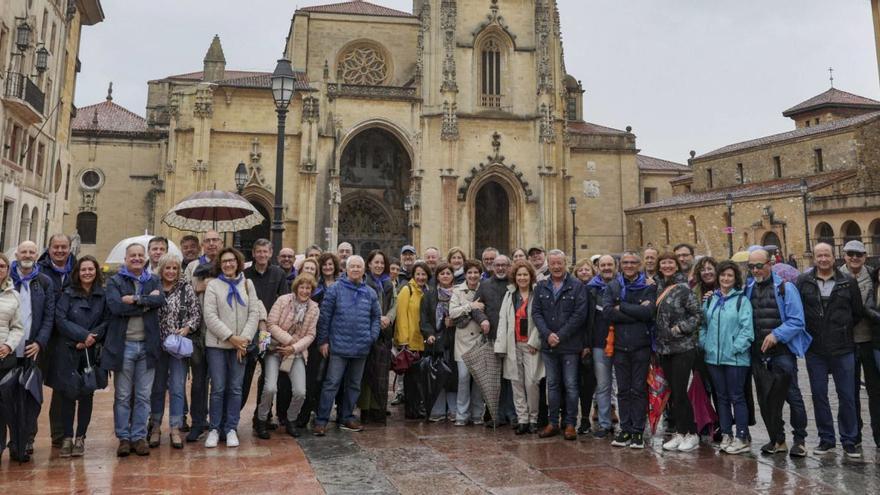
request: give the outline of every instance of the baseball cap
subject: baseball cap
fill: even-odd
[[[411,245],[404,245],[401,249],[400,254],[409,253],[416,254],[416,252],[415,248]]]
[[[531,247],[530,247],[527,253],[530,257],[533,253],[538,252],[544,253],[546,251],[540,246],[533,246]]]

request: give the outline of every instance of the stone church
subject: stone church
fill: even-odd
[[[577,248],[578,255],[623,250],[627,232],[624,210],[643,204],[642,191],[652,183],[652,201],[671,196],[669,179],[690,171],[690,167],[639,155],[632,129],[619,130],[585,121],[582,84],[566,69],[556,0],[414,0],[412,14],[359,0],[298,9],[294,13],[283,51],[297,72],[296,95],[290,106],[284,140],[284,244],[301,252],[309,245],[333,246],[345,239],[361,254],[378,247],[396,255],[402,244],[413,243],[417,249],[461,247],[473,255],[490,245],[508,253],[517,247]],[[163,213],[194,191],[214,188],[235,191],[234,170],[241,161],[247,165],[250,179],[242,194],[267,218],[264,224],[242,234],[246,250],[256,237],[268,237],[274,197],[277,120],[268,72],[228,70],[219,37],[214,37],[200,71],[150,80],[145,120],[109,101],[81,109],[74,127],[74,153],[78,156],[70,210],[66,230],[78,229],[84,250],[103,257],[120,237],[149,231],[179,239],[184,233],[160,224]],[[577,201],[574,215],[569,208],[570,197]],[[79,225],[83,211],[90,223]]]

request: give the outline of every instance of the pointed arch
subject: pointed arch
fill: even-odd
[[[504,223],[508,233],[507,240],[508,246],[493,246],[509,253],[516,246],[524,245],[524,233],[521,228],[525,213],[527,198],[519,179],[513,172],[504,166],[496,163],[485,167],[482,172],[473,179],[465,194],[469,223],[469,237],[475,243],[477,239],[477,216],[479,207],[478,197],[485,186],[493,183],[501,188],[506,195],[507,211],[508,219],[496,218],[497,221]]]

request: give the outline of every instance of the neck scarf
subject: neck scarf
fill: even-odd
[[[206,255],[202,255],[198,258],[200,266],[201,265],[206,264],[210,264],[211,262],[207,257]]]
[[[604,293],[605,289],[607,288],[607,284],[603,278],[599,275],[595,275],[587,284],[588,287],[593,287],[597,288],[600,294]]]
[[[451,299],[452,292],[452,288],[444,288],[437,286],[437,295],[438,301],[435,313],[436,328],[439,330],[445,329],[445,319],[449,314],[449,303]]]
[[[292,268],[288,275],[286,277],[287,282],[291,282],[295,279],[298,274],[296,269]]]
[[[359,298],[362,294],[368,297],[371,290],[362,280],[357,285],[349,280],[347,277],[343,277],[337,282],[343,286],[355,292],[354,297],[354,303],[356,304]]]
[[[622,274],[617,274],[617,280],[621,287],[621,292],[620,297],[621,301],[625,301],[626,294],[627,290],[637,291],[645,289],[647,286],[645,282],[645,277],[644,273],[639,273],[636,278],[636,279],[631,282],[626,279]]]
[[[125,278],[131,280],[135,283],[136,289],[136,294],[140,295],[143,289],[143,285],[147,282],[152,278],[152,273],[148,270],[144,269],[139,276],[135,275],[127,269],[127,267],[123,265],[118,273]]]
[[[224,282],[228,285],[227,302],[230,307],[233,307],[233,298],[240,306],[247,306],[238,290],[237,285],[245,278],[241,272],[235,279],[230,279],[221,273],[218,277],[218,279]]]
[[[15,290],[20,290],[22,284],[27,284],[38,276],[40,272],[38,263],[34,263],[32,272],[23,278],[19,271],[19,265],[18,261],[13,261],[11,267],[11,276]]]
[[[67,260],[64,266],[60,268],[55,265],[54,261],[50,260],[49,265],[54,272],[60,274],[62,278],[70,274],[73,268],[73,256],[68,256]]]
[[[308,307],[308,302],[301,302],[294,296],[293,305],[293,315],[294,313],[293,321],[295,325],[300,325],[303,323]]]
[[[377,277],[371,272],[369,275],[373,281],[380,290],[380,291],[384,291],[384,283],[390,281],[390,274],[383,274]]]

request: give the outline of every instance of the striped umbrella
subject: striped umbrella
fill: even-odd
[[[215,190],[208,190],[195,193],[185,198],[164,215],[163,222],[167,225],[184,231],[203,232],[214,230],[221,232],[237,232],[252,228],[263,222],[264,218],[249,201],[237,194],[225,191]]]

